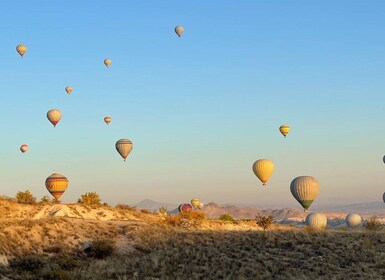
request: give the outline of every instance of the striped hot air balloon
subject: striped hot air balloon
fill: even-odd
[[[63,194],[67,188],[68,186],[68,179],[63,175],[58,173],[54,173],[48,177],[45,182],[45,184],[47,189],[56,200],[60,200],[59,199]]]
[[[286,138],[286,137],[290,130],[290,127],[287,125],[281,125],[279,129],[282,135]]]
[[[274,165],[272,161],[267,159],[262,159],[258,160],[253,164],[252,169],[255,174],[262,183],[264,185],[266,185],[266,183],[272,174],[274,170]]]
[[[23,144],[22,146],[21,144],[20,151],[23,153],[25,153],[28,149],[29,148],[27,144]]]
[[[20,56],[23,57],[24,55],[27,51],[27,47],[25,45],[21,44],[17,45],[16,49]]]
[[[360,215],[356,214],[351,214],[347,215],[345,220],[347,225],[351,228],[355,228],[361,225],[362,219]]]
[[[308,176],[301,176],[296,178],[291,182],[290,187],[291,192],[295,199],[303,206],[305,212],[306,211],[307,211],[310,206],[317,196],[319,192],[319,183],[314,177]]]
[[[55,128],[57,124],[60,120],[62,116],[62,114],[60,110],[56,109],[52,109],[47,112],[47,117],[50,122],[54,125]]]
[[[325,215],[320,213],[310,213],[312,214],[308,214],[306,218],[306,224],[310,227],[315,230],[321,230],[325,228],[327,224],[327,219]]]
[[[200,204],[200,200],[196,198],[195,198],[191,200],[191,204],[194,208],[198,208],[199,204]]]
[[[121,139],[117,141],[115,145],[117,152],[121,155],[124,160],[124,162],[131,151],[133,147],[133,144],[131,140],[127,139]]]
[[[107,116],[103,118],[105,119],[104,120],[107,125],[109,125],[109,124],[111,121],[112,120],[111,117]]]
[[[192,205],[187,203],[185,203],[181,204],[178,208],[179,212],[181,212],[192,211],[193,207]]]

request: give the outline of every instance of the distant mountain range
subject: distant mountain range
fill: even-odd
[[[152,211],[156,211],[157,210],[161,207],[165,207],[169,210],[167,211],[171,211],[177,208],[179,205],[171,203],[168,203],[160,202],[148,199],[146,199],[136,204],[132,205],[138,209],[147,209]]]

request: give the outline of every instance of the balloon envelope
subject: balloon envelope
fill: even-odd
[[[184,28],[181,26],[176,26],[174,30],[176,34],[180,37],[181,37],[184,31]]]
[[[23,153],[25,153],[28,149],[29,148],[27,144],[23,144],[22,146],[21,144],[20,151]]]
[[[131,140],[127,139],[121,139],[117,141],[115,145],[117,152],[121,155],[124,160],[124,162],[131,151],[133,147],[133,144]]]
[[[385,202],[385,193],[384,191],[383,198],[384,204]]]
[[[290,130],[290,127],[287,125],[281,125],[279,129],[281,133],[284,137],[286,137]]]
[[[70,86],[67,86],[65,89],[65,91],[68,93],[66,94],[71,94],[73,90],[74,89]]]
[[[103,118],[105,119],[104,120],[107,125],[111,122],[112,118],[111,120],[111,117],[107,116]]]
[[[16,49],[20,56],[23,57],[23,56],[26,52],[27,51],[27,47],[25,45],[21,44],[19,45],[17,45]]]
[[[112,60],[110,59],[106,59],[104,60],[104,64],[105,64],[108,69],[112,63]]]
[[[187,203],[185,203],[181,204],[178,208],[179,212],[191,211],[193,209],[192,205],[191,205]]]
[[[47,112],[47,117],[50,122],[54,125],[55,128],[57,124],[60,120],[62,116],[62,114],[60,110],[56,109],[52,109]]]
[[[362,219],[360,215],[356,214],[351,214],[347,215],[345,220],[347,225],[352,228],[355,228],[361,225]]]
[[[292,194],[297,201],[302,205],[305,211],[307,210],[318,195],[319,191],[319,184],[317,180],[313,177],[309,176],[299,176],[292,181],[290,185],[290,189]]]
[[[325,228],[327,224],[327,220],[326,216],[320,213],[310,213],[312,214],[308,214],[306,218],[306,224],[310,227],[315,230],[321,230]]]
[[[200,200],[195,198],[191,200],[191,205],[195,208],[197,208],[200,203]]]
[[[58,173],[54,173],[48,177],[47,178],[45,182],[46,187],[47,189],[56,200],[60,200],[59,199],[63,194],[67,188],[68,186],[68,179],[63,175]]]
[[[198,206],[199,209],[202,210],[204,206],[204,203],[202,202],[200,202]]]
[[[274,165],[272,161],[267,159],[262,159],[258,160],[253,164],[252,169],[254,173],[262,183],[264,185],[266,185],[266,183],[272,174],[274,170]]]

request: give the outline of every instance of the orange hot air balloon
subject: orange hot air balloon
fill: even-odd
[[[22,146],[21,144],[20,151],[23,153],[25,153],[28,149],[29,148],[27,144],[23,144]]]
[[[71,94],[73,90],[74,89],[70,86],[67,86],[65,89],[65,91],[68,93],[66,94]]]
[[[47,112],[47,117],[50,122],[54,125],[55,128],[57,124],[60,120],[62,116],[62,114],[60,110],[56,109],[52,109]]]
[[[105,123],[106,123],[108,126],[111,121],[112,120],[111,117],[107,116],[104,118]]]
[[[23,57],[23,56],[26,52],[27,51],[27,47],[25,45],[21,44],[20,44],[18,45],[17,45],[16,49],[20,56]]]
[[[48,177],[45,182],[45,184],[47,189],[56,200],[60,200],[59,199],[63,194],[67,188],[68,186],[68,179],[63,175],[58,173],[54,173]]]

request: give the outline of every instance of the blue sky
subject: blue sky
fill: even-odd
[[[0,2],[1,62],[0,127],[2,133],[0,155],[0,193],[13,196],[18,190],[29,189],[39,198],[47,193],[44,184],[45,178],[55,172],[63,173],[70,181],[69,188],[62,198],[64,202],[76,201],[79,196],[88,191],[97,191],[107,203],[134,203],[146,198],[177,203],[197,197],[206,202],[233,203],[300,207],[288,191],[291,180],[300,175],[314,176],[319,180],[321,191],[314,205],[328,203],[349,203],[380,200],[384,191],[385,167],[382,161],[385,150],[385,94],[385,3],[381,1],[214,1],[4,1]],[[276,169],[266,188],[262,187],[251,170],[252,163],[259,158],[270,158],[275,164]],[[115,150],[115,142],[121,138],[130,138],[135,148],[124,163]],[[59,108],[64,115],[57,127],[53,128],[46,118],[46,111]],[[285,122],[293,128],[286,140],[277,130]],[[19,44],[27,45],[28,53],[21,59],[14,48]],[[173,30],[176,25],[184,25],[185,34],[179,39]],[[22,155],[18,149],[23,142],[29,144],[31,150]],[[105,115],[112,116],[112,123],[107,127],[103,121]],[[104,66],[103,59],[112,58],[112,66],[108,69]],[[74,90],[69,97],[63,89],[70,84]]]

